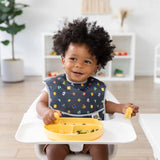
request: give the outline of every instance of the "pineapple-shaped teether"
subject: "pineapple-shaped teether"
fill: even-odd
[[[58,123],[59,119],[59,114],[56,112],[54,112],[54,117],[57,119],[53,121],[55,122],[53,123]]]
[[[133,111],[133,108],[131,107],[129,107],[126,109],[125,118],[129,119],[130,117],[131,119],[131,115]]]

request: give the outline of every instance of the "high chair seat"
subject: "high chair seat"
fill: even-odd
[[[136,134],[132,125],[129,119],[125,119],[123,114],[118,113],[110,114],[106,114],[106,116],[105,116],[107,120],[103,121],[104,128],[103,131],[103,135],[98,139],[94,141],[62,141],[52,141],[47,138],[44,134],[42,130],[43,130],[43,124],[42,120],[38,115],[36,111],[36,105],[41,95],[32,103],[32,104],[26,113],[25,113],[16,133],[15,137],[17,141],[24,143],[30,143],[35,144],[35,152],[38,158],[42,160],[47,160],[46,156],[43,151],[44,144],[54,143],[57,144],[67,144],[71,145],[76,144],[78,145],[83,144],[108,144],[109,160],[111,160],[116,154],[117,148],[117,144],[122,143],[128,143],[134,141],[136,138]],[[90,160],[91,156],[89,155],[76,152],[76,154],[71,154],[67,156],[65,160]],[[116,103],[119,103],[117,99],[108,91],[107,92],[107,99]],[[73,146],[70,148],[74,148]]]
[[[77,152],[78,153],[70,154],[64,159],[67,160],[90,160],[93,158],[88,154],[84,154]],[[40,160],[47,160],[47,158],[43,151],[44,145],[42,144],[38,145],[40,144],[36,144],[34,145],[35,147],[35,152],[37,156]],[[108,146],[109,160],[110,160],[114,157],[115,157],[117,150],[117,145],[113,145],[111,144],[109,145]]]

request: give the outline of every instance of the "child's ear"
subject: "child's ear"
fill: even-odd
[[[65,61],[65,57],[62,57],[61,60],[63,68],[64,68]]]
[[[65,69],[65,57],[62,57],[61,60],[63,69]]]
[[[98,64],[95,68],[93,76],[94,75],[97,73],[97,72],[99,68],[99,66]]]
[[[99,65],[97,65],[95,73],[99,70]]]

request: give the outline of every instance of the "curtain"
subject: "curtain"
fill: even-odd
[[[110,0],[82,0],[81,11],[82,14],[105,14],[110,12],[109,1]]]

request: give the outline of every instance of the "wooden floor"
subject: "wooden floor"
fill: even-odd
[[[0,79],[0,141],[2,145],[0,147],[0,160],[38,160],[35,154],[33,144],[25,144],[17,142],[14,137],[23,115],[27,110],[30,105],[34,100],[40,93],[43,86],[41,77],[26,77],[24,82],[18,83],[3,83]],[[140,106],[140,113],[155,113],[160,112],[160,84],[154,84],[152,77],[136,77],[135,82],[107,82],[109,89],[116,97],[121,103],[132,102]],[[154,160],[152,150],[139,124],[138,119],[138,114],[137,117],[132,118],[132,122],[138,137],[136,141],[128,144],[123,144],[118,146],[118,152],[114,160]]]

